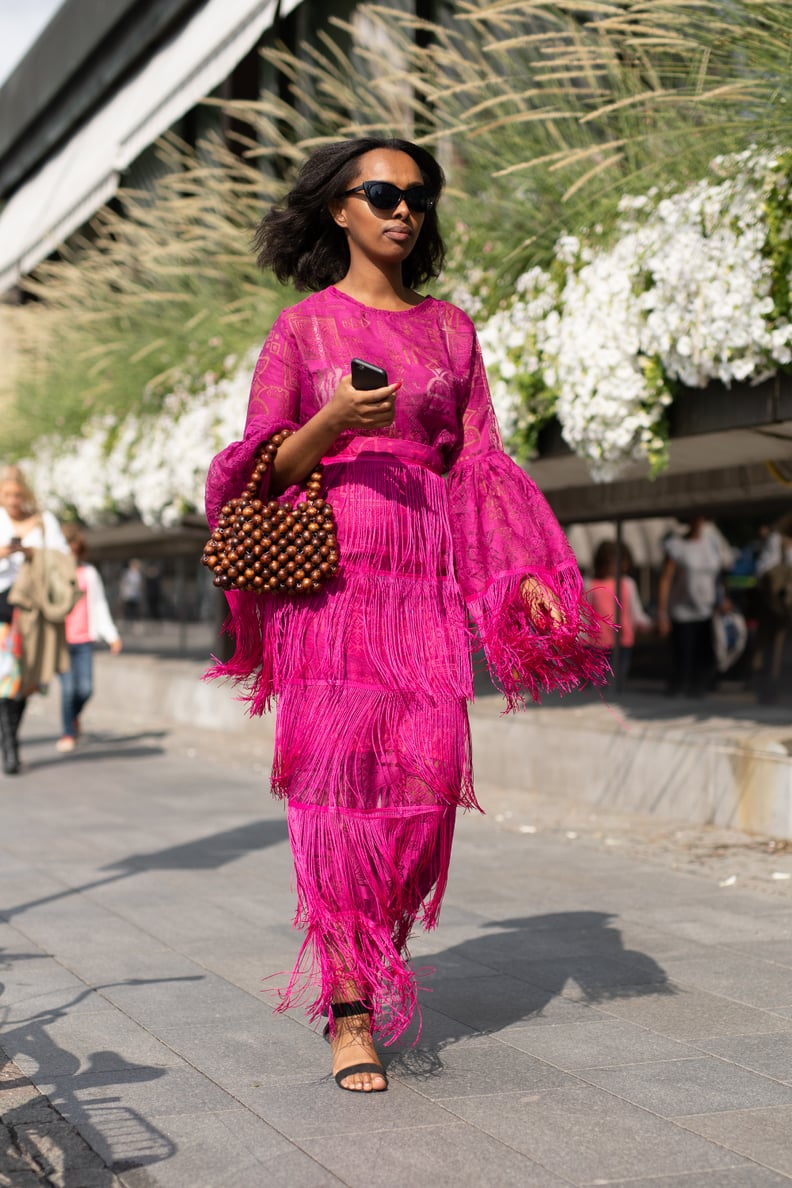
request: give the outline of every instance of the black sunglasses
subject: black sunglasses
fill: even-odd
[[[425,213],[433,209],[438,198],[425,184],[415,184],[402,191],[393,183],[373,180],[365,182],[345,192],[340,196],[347,197],[363,191],[367,200],[372,207],[381,211],[394,211],[404,198],[409,210],[415,213]]]

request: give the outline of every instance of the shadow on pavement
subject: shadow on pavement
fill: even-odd
[[[125,879],[142,872],[161,870],[215,870],[247,853],[267,848],[287,840],[288,832],[285,817],[273,820],[258,820],[185,843],[150,852],[132,855],[100,868],[116,873],[7,908],[0,908],[0,919],[9,920],[20,913]]]
[[[491,1034],[541,1016],[552,1001],[562,995],[570,984],[577,989],[576,1000],[591,1005],[616,999],[677,992],[663,969],[650,955],[624,947],[620,930],[612,925],[613,915],[596,911],[574,911],[492,921],[482,926],[482,934],[433,955],[424,967],[419,958],[412,962],[419,982],[432,992],[421,1000],[432,1011],[431,1024],[414,1048],[409,1037],[389,1065],[395,1070],[415,1076],[430,1076],[443,1071],[442,1050],[474,1033]],[[478,966],[478,972],[460,976],[473,963]],[[492,984],[500,975],[502,985]]]
[[[51,752],[38,757],[39,748],[55,745],[59,735],[36,735],[29,739],[23,738],[24,757],[24,772],[33,772],[49,767],[119,759],[139,759],[162,755],[166,749],[155,740],[164,739],[170,734],[168,730],[146,731],[131,734],[99,733],[87,735],[73,752],[66,754]]]
[[[73,1188],[88,1182],[100,1183],[101,1164],[116,1174],[160,1162],[173,1156],[177,1149],[173,1142],[137,1110],[123,1103],[112,1091],[118,1085],[147,1083],[167,1076],[169,1068],[137,1064],[110,1050],[95,1050],[84,1060],[60,1046],[49,1030],[94,992],[114,986],[130,986],[201,980],[189,977],[154,979],[130,979],[80,991],[64,1003],[3,1024],[2,1050],[11,1061],[23,1060],[29,1071],[16,1080],[4,1076],[2,1084],[6,1101],[19,1100],[19,1104],[3,1111],[3,1122],[18,1150],[28,1155],[42,1170],[42,1174],[57,1173],[57,1183]],[[16,960],[41,956],[40,954],[0,954],[0,970]],[[52,1086],[44,1097],[31,1087],[24,1093],[30,1079]]]

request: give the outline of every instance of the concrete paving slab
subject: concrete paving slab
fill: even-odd
[[[289,1019],[280,1018],[266,1031],[252,1029],[246,1024],[236,1024],[233,1020],[199,1026],[165,1027],[158,1031],[161,1040],[188,1063],[207,1072],[215,1082],[231,1092],[238,1086],[256,1086],[264,1084],[293,1084],[312,1083],[327,1072],[331,1051],[319,1035]]]
[[[728,950],[738,956],[753,956],[759,960],[764,961],[786,968],[792,968],[792,939],[786,938],[776,938],[772,940],[738,942],[727,946]]]
[[[609,1184],[619,1188],[789,1188],[790,1181],[788,1177],[767,1169],[753,1165],[743,1164],[737,1168],[669,1176],[610,1181]]]
[[[570,1023],[542,1029],[512,1028],[498,1032],[498,1039],[559,1067],[569,1069],[580,1069],[638,1064],[650,1061],[684,1059],[698,1055],[697,1050],[689,1045],[651,1031],[644,1027],[599,1015],[597,1019],[584,1024]]]
[[[501,1043],[498,1038],[474,1036],[459,1041],[436,1052],[439,1068],[429,1077],[409,1076],[405,1079],[409,1086],[432,1100],[441,1102],[447,1098],[507,1091],[511,1089],[522,1089],[529,1093],[539,1089],[574,1085],[579,1083],[575,1077],[509,1045]]]
[[[157,1127],[164,1140],[171,1144],[174,1153],[173,1158],[148,1165],[148,1175],[154,1178],[158,1188],[273,1188],[337,1188],[342,1182],[310,1154],[300,1150],[260,1119],[240,1107],[216,1113],[204,1113],[199,1116],[181,1115],[165,1116],[157,1118]],[[131,1188],[137,1187],[136,1173],[124,1174],[124,1184]]]
[[[693,1059],[646,1063],[618,1068],[592,1068],[578,1074],[589,1082],[663,1117],[671,1117],[731,1110],[740,1106],[751,1107],[792,1104],[792,1087],[716,1058]]]
[[[394,1077],[387,1092],[363,1094],[342,1091],[330,1076],[328,1067],[327,1073],[309,1086],[263,1085],[259,1087],[240,1087],[235,1090],[237,1100],[299,1146],[303,1139],[345,1135],[349,1136],[376,1131],[400,1131],[406,1142],[410,1141],[412,1133],[425,1127],[440,1126],[458,1121],[447,1110],[401,1080]]]
[[[773,1009],[792,1005],[792,980],[789,969],[777,964],[757,958],[747,965],[744,955],[711,947],[695,955],[669,956],[664,962],[665,970],[677,985],[703,990],[749,1005]]]
[[[789,1140],[792,1129],[792,1109],[788,1105],[685,1117],[681,1124],[688,1130],[717,1143],[721,1143],[742,1155],[777,1172],[792,1178],[792,1147]]]
[[[17,985],[15,992],[15,1000],[4,1005],[3,1018],[5,1024],[19,1026],[27,1022],[39,1025],[46,1025],[50,1020],[58,1018],[65,1014],[93,1014],[114,1009],[104,996],[83,983],[77,982],[42,993],[31,992],[25,993],[24,987]]]
[[[206,1076],[191,1067],[149,1067],[133,1065],[111,1070],[95,1071],[91,1068],[81,1069],[70,1076],[43,1074],[36,1077],[36,1084],[65,1118],[77,1126],[93,1115],[109,1108],[111,1113],[139,1112],[150,1120],[165,1114],[199,1114],[231,1108],[232,1103],[224,1092]],[[115,1103],[122,1103],[114,1110]]]
[[[400,1131],[355,1135],[352,1143],[345,1135],[301,1140],[301,1147],[338,1175],[340,1181],[352,1188],[391,1188],[395,1184],[426,1185],[430,1174],[433,1188],[457,1188],[461,1184],[487,1185],[497,1183],[497,1188],[564,1188],[568,1182],[492,1138],[458,1124],[415,1131],[407,1142]]]
[[[792,1032],[782,1032],[775,1035],[735,1037],[717,1040],[707,1040],[700,1043],[699,1047],[725,1060],[788,1084],[792,1084]]]
[[[508,1025],[528,1020],[550,1008],[555,996],[552,991],[503,974],[466,979],[463,983],[458,978],[433,985],[431,1001],[432,1008],[467,1028],[486,1032],[497,1031]],[[453,1029],[448,1038],[453,1038]]]
[[[787,1105],[744,1110],[757,1083],[776,1085],[764,1070],[740,1062],[772,1060],[772,1048],[749,1043],[792,1033],[792,1009],[773,1005],[783,963],[741,947],[766,944],[784,956],[791,913],[789,901],[717,888],[717,879],[656,867],[630,854],[553,834],[523,834],[494,819],[462,818],[441,929],[413,946],[427,1024],[416,1048],[408,1037],[384,1054],[392,1078],[389,1093],[365,1098],[341,1092],[328,1076],[330,1052],[300,1014],[274,1017],[264,977],[289,968],[300,938],[289,927],[294,904],[281,804],[271,804],[252,762],[231,771],[218,760],[236,750],[217,735],[186,744],[181,736],[116,737],[109,729],[91,757],[67,767],[54,758],[51,741],[31,750],[42,760],[23,797],[0,798],[0,901],[16,911],[11,925],[0,924],[0,979],[9,983],[12,1018],[35,1033],[26,1043],[31,1063],[49,1064],[53,1099],[61,1114],[127,1188],[235,1188],[376,1183],[396,1167],[408,1182],[426,1165],[427,1183],[439,1183],[449,1167],[460,1185],[524,1183],[535,1188],[607,1178],[714,1188],[755,1183],[766,1171],[738,1151],[727,1132],[713,1142],[676,1123],[591,1084],[588,1068],[632,1077],[636,1068],[700,1063],[727,1067],[740,1113],[787,1111]],[[738,1000],[760,961],[752,993],[772,995],[765,1003]],[[738,1044],[732,1052],[707,1051],[708,1039]],[[670,974],[676,958],[685,968],[686,983]],[[29,972],[39,965],[46,975],[37,985]]]
[[[739,1004],[726,998],[701,991],[680,988],[676,993],[657,995],[648,994],[637,997],[616,999],[599,1004],[599,1009],[605,1013],[642,1025],[660,1033],[685,1040],[696,1040],[719,1036],[774,1033],[779,1031],[779,1014]]]
[[[114,1011],[109,1010],[95,1014],[78,1013],[18,1027],[6,1026],[2,1033],[2,1046],[9,1057],[27,1074],[56,1075],[73,1074],[83,1067],[89,1067],[94,1071],[111,1071],[141,1064],[147,1066],[178,1066],[182,1061],[171,1049],[129,1018]]]
[[[221,978],[193,966],[193,975],[167,978],[160,982],[153,980],[135,984],[134,980],[105,988],[103,992],[107,999],[144,1025],[176,1026],[188,1018],[195,1024],[224,1021],[228,1022],[246,1020],[254,1030],[268,1011],[265,1004]]]
[[[749,910],[735,911],[729,908],[727,899],[723,898],[721,906],[703,901],[689,906],[657,903],[642,908],[638,917],[637,909],[626,903],[624,914],[702,944],[711,944],[715,938],[720,945],[733,942],[780,938],[785,939],[792,937],[792,914],[785,910],[765,913],[759,918]]]
[[[576,1184],[592,1184],[645,1175],[649,1168],[653,1176],[734,1167],[740,1161],[733,1152],[711,1142],[703,1141],[674,1123],[655,1116],[594,1087],[552,1089],[531,1094],[513,1092],[445,1100],[444,1107],[481,1130]]]

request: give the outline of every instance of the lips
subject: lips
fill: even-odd
[[[405,226],[393,226],[384,231],[384,235],[395,242],[402,243],[412,239],[412,231]]]

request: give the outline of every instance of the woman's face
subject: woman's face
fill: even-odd
[[[364,193],[360,191],[341,200],[331,210],[334,219],[346,232],[352,261],[361,256],[382,264],[400,264],[408,256],[415,245],[424,222],[425,214],[410,211],[403,197],[392,211],[381,211],[371,206]],[[377,149],[361,155],[357,162],[357,173],[347,188],[352,189],[367,181],[388,181],[403,191],[412,186],[424,184],[421,172],[416,162],[407,154],[397,150]]]
[[[19,520],[24,519],[25,492],[22,486],[15,481],[9,480],[0,484],[0,503],[12,520]]]

